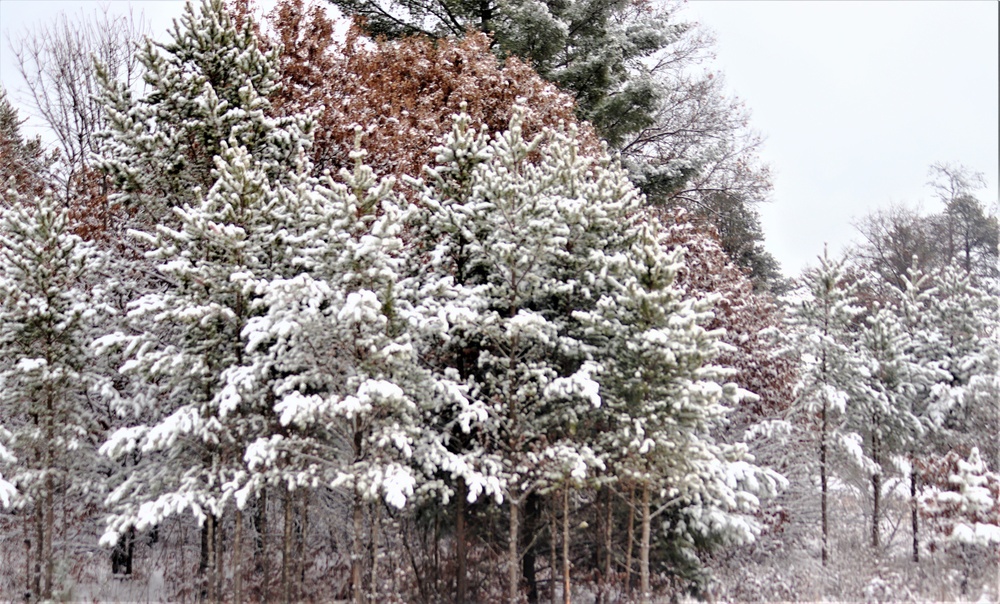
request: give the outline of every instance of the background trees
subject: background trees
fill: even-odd
[[[491,35],[491,48],[501,57],[516,56],[575,99],[577,116],[590,122],[600,136],[621,153],[633,179],[654,204],[687,207],[726,234],[723,247],[764,287],[774,277],[776,262],[761,248],[762,236],[754,206],[766,199],[771,187],[768,170],[754,155],[762,139],[747,128],[748,114],[738,102],[725,96],[720,75],[698,71],[710,51],[712,39],[694,24],[681,21],[679,2],[655,6],[633,1],[523,2],[516,3],[358,0],[332,0],[345,14],[363,16],[368,32],[393,38],[416,34],[439,38],[464,35],[473,30]]]
[[[138,560],[129,580],[107,582],[105,565],[88,562],[96,544],[66,554],[65,584],[97,584],[102,596],[164,574],[161,596],[272,600],[308,598],[418,601],[577,598],[596,593],[600,602],[694,594],[733,599],[903,598],[922,575],[989,598],[987,547],[945,543],[944,533],[990,533],[947,506],[989,503],[996,392],[995,304],[988,275],[969,268],[983,260],[955,210],[950,269],[887,279],[908,264],[899,252],[877,288],[867,261],[822,264],[786,302],[774,301],[738,264],[753,265],[756,218],[745,203],[767,187],[733,135],[740,119],[709,78],[674,81],[675,103],[626,154],[627,174],[577,114],[573,100],[512,55],[500,63],[481,31],[461,38],[369,40],[356,28],[340,43],[319,11],[292,1],[279,7],[271,27],[257,28],[245,4],[229,14],[218,1],[188,9],[169,43],[147,45],[138,55],[149,76],[141,92],[103,71],[106,131],[98,137],[110,206],[121,208],[99,241],[121,282],[101,291],[105,304],[126,312],[119,326],[101,325],[97,348],[78,347],[101,397],[67,388],[66,409],[91,419],[85,461],[105,442],[92,492],[111,496],[69,512],[96,542],[94,523],[110,516],[105,544]],[[0,502],[13,505],[0,518],[6,545],[23,525],[26,457],[18,424],[0,429]],[[41,379],[23,368],[16,337],[0,356],[7,380]],[[699,47],[678,28],[668,61],[697,61]],[[633,7],[593,7],[622,17],[607,28],[632,27],[651,15]],[[17,157],[40,157],[12,128],[9,139]],[[793,483],[776,504],[769,497],[787,483],[763,464],[777,465]],[[38,588],[61,584],[59,565],[47,581],[40,565]],[[902,543],[909,513],[917,561]],[[587,75],[546,62],[550,77]],[[587,6],[557,6],[552,24]],[[0,563],[2,590],[22,582],[16,578]],[[28,215],[50,201],[18,202]],[[596,90],[591,107],[615,107]],[[5,266],[5,285],[25,276]],[[27,398],[12,388],[11,410]]]

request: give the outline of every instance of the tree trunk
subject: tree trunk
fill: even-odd
[[[42,595],[45,599],[51,599],[53,590],[54,570],[53,540],[54,524],[54,488],[51,475],[46,477],[45,509],[46,523],[44,534],[43,552],[44,558],[44,583]]]
[[[456,508],[456,542],[457,571],[456,584],[456,604],[466,604],[467,598],[467,573],[466,566],[467,562],[466,539],[465,508],[468,495],[464,478],[459,478],[457,487]]]
[[[537,579],[535,570],[536,564],[536,548],[534,536],[537,534],[541,503],[541,497],[534,493],[527,495],[524,507],[524,532],[528,542],[521,557],[522,575],[527,587],[527,596],[528,604],[538,604],[538,598]]]
[[[508,601],[512,604],[517,604],[519,597],[519,562],[518,547],[519,525],[519,503],[512,495],[509,500],[510,512],[509,539],[508,548]]]
[[[217,596],[214,592],[215,584],[214,576],[215,568],[215,562],[214,558],[215,552],[214,544],[215,536],[215,524],[213,516],[209,516],[205,524],[206,531],[203,546],[206,558],[206,571],[205,575],[207,598],[209,602],[217,602]]]
[[[284,495],[284,522],[282,552],[281,579],[282,599],[285,604],[289,604],[292,600],[291,586],[292,580],[290,574],[292,535],[293,528],[292,509],[292,501],[293,493],[287,490]]]
[[[557,592],[556,588],[557,582],[556,577],[557,559],[557,518],[555,502],[552,501],[550,507],[550,524],[549,528],[550,544],[550,579],[549,583],[550,587],[550,598],[551,604],[558,604]]]
[[[879,522],[881,503],[881,476],[879,472],[875,472],[872,476],[872,483],[874,496],[873,503],[873,514],[871,531],[872,543],[873,549],[878,550],[880,546],[880,539]]]
[[[255,557],[255,570],[261,577],[261,599],[265,602],[270,601],[269,586],[270,571],[267,544],[268,523],[267,518],[267,489],[263,488],[257,501],[257,507],[253,518],[256,533],[254,559]]]
[[[243,512],[238,507],[236,510],[232,560],[233,566],[234,594],[233,600],[236,604],[243,602],[242,585],[242,546]]]
[[[611,596],[612,551],[612,546],[613,542],[612,538],[613,510],[612,493],[610,487],[605,487],[606,497],[606,507],[605,532],[604,536],[605,558],[604,571],[602,574],[602,584],[600,592],[600,601],[604,604],[610,604]]]
[[[214,533],[215,561],[215,568],[214,572],[216,601],[220,602],[224,602],[224,564],[223,547],[224,543],[221,517],[215,521]]]
[[[298,547],[299,555],[296,562],[297,576],[297,581],[296,596],[301,599],[305,593],[305,576],[308,566],[311,562],[308,546],[309,522],[310,494],[310,490],[304,490],[302,494],[301,515],[301,522],[298,534]]]
[[[40,501],[36,501],[35,505],[36,509],[35,512],[36,550],[34,564],[34,586],[33,593],[36,598],[41,599],[43,583],[42,579],[43,573],[42,568],[44,533],[44,509]]]
[[[380,515],[381,508],[379,500],[373,503],[374,510],[371,519],[371,564],[370,599],[371,604],[378,604],[378,570]]]
[[[649,568],[650,535],[651,529],[650,506],[650,490],[648,484],[644,484],[642,494],[642,532],[640,550],[640,583],[641,593],[640,600],[642,604],[649,604],[651,600]]]
[[[626,569],[626,573],[624,590],[626,594],[630,594],[632,590],[631,581],[633,567],[634,535],[635,490],[633,485],[629,492],[629,500],[627,532]]]
[[[571,604],[571,589],[570,570],[569,547],[569,488],[567,484],[563,489],[563,518],[562,527],[563,531],[562,538],[563,570],[563,574],[564,604]]]
[[[912,542],[912,558],[914,563],[919,562],[918,517],[917,494],[917,475],[916,470],[913,466],[913,460],[911,455],[910,491]]]
[[[820,456],[821,500],[821,561],[823,566],[827,566],[828,560],[828,503],[827,498],[828,494],[827,475],[827,409],[826,400],[824,399],[821,413]]]
[[[873,511],[871,532],[872,544],[872,548],[877,556],[880,545],[880,530],[879,523],[881,512],[881,443],[878,434],[880,427],[880,415],[877,410],[872,412],[872,459],[876,466],[875,472],[873,472],[871,479],[873,490]]]
[[[362,582],[362,569],[363,547],[362,539],[363,521],[363,513],[360,494],[356,493],[353,509],[353,522],[354,528],[352,550],[352,567],[351,576],[353,596],[355,604],[365,604],[363,587]]]

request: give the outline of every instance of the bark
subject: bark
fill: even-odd
[[[610,604],[611,594],[612,552],[612,546],[613,542],[612,538],[613,510],[612,493],[609,487],[605,487],[606,497],[606,502],[605,535],[604,533],[605,541],[604,545],[605,553],[605,558],[604,571],[602,574],[602,583],[599,597],[599,601],[605,604]]]
[[[551,604],[558,604],[556,586],[557,582],[556,578],[557,558],[557,517],[555,503],[553,500],[550,507],[550,524],[549,528],[550,546],[550,582],[550,598]]]
[[[519,558],[518,547],[519,525],[519,503],[514,497],[510,497],[510,517],[508,551],[508,599],[511,604],[517,604],[519,597]]]
[[[635,489],[631,486],[629,494],[629,504],[628,515],[627,538],[626,565],[625,590],[626,593],[631,593],[632,589],[631,583],[633,563],[634,537],[635,496]]]
[[[235,519],[234,539],[233,544],[233,557],[232,561],[233,565],[234,595],[233,601],[237,603],[243,602],[242,585],[242,542],[243,520],[243,511],[237,508]]]
[[[650,490],[648,484],[644,484],[642,494],[642,530],[640,550],[640,584],[641,592],[640,601],[644,604],[649,604],[651,601],[649,567],[650,533],[651,524],[650,511]]]
[[[821,531],[822,535],[821,540],[821,557],[822,565],[826,566],[828,562],[828,511],[827,458],[827,410],[826,401],[824,400],[821,413],[820,456],[821,500]]]
[[[284,498],[284,523],[282,556],[281,575],[282,599],[285,604],[289,604],[292,600],[291,579],[290,575],[291,553],[293,523],[292,514],[292,492],[286,491]]]
[[[44,582],[42,596],[46,599],[51,599],[53,590],[54,566],[53,543],[54,519],[54,487],[51,474],[46,476],[45,507],[44,513],[46,518],[42,551],[44,559]],[[49,460],[53,457],[50,451]]]
[[[521,557],[522,563],[522,572],[527,588],[527,598],[529,604],[538,604],[538,595],[536,571],[536,546],[534,538],[537,532],[540,513],[541,497],[534,493],[527,495],[524,508],[524,532],[528,542]]]
[[[352,550],[352,566],[351,577],[353,597],[355,604],[365,604],[362,582],[362,569],[363,547],[362,539],[363,521],[363,513],[360,494],[356,494],[353,509],[353,522],[354,528]]]
[[[223,546],[224,542],[221,518],[215,521],[214,536],[214,545],[215,551],[214,555],[215,563],[215,568],[214,572],[216,600],[219,602],[224,602],[224,567]]]
[[[916,469],[912,467],[913,460],[911,456],[910,491],[912,542],[912,556],[913,562],[919,562],[918,516],[917,499],[917,476]]]
[[[310,503],[309,490],[305,490],[302,494],[303,498],[301,510],[301,524],[299,528],[298,538],[298,547],[299,555],[296,563],[298,584],[297,582],[296,596],[300,598],[306,593],[304,584],[307,567],[311,561],[308,550],[307,543],[307,537],[309,533],[309,513]]]
[[[209,589],[209,581],[208,572],[211,567],[210,554],[210,528],[211,516],[205,520],[200,529],[200,553],[198,569],[198,579],[200,586],[200,600],[205,600],[210,598]]]
[[[467,562],[466,539],[465,509],[467,497],[467,489],[464,479],[459,478],[456,501],[456,555],[457,559],[456,596],[456,604],[466,604],[467,596],[467,573],[466,566]]]
[[[378,572],[380,513],[381,509],[380,502],[377,501],[373,504],[374,510],[371,521],[371,570],[370,593],[370,600],[371,604],[378,604]]]
[[[872,475],[871,479],[873,490],[873,511],[871,531],[872,546],[876,553],[880,546],[880,530],[879,523],[881,512],[881,460],[880,442],[878,431],[880,424],[880,418],[877,411],[872,413],[872,458],[877,467],[876,471]]]
[[[877,550],[880,546],[880,539],[879,522],[881,503],[881,474],[877,472],[872,475],[872,484],[874,496],[873,507],[873,514],[871,531],[872,543],[872,547]]]
[[[563,570],[563,576],[564,604],[571,604],[571,589],[570,570],[569,547],[569,486],[563,487],[563,518],[562,527],[563,531],[562,538]]]
[[[217,596],[214,592],[215,584],[214,576],[215,566],[215,562],[214,558],[215,552],[214,544],[215,536],[215,524],[213,516],[209,516],[205,524],[205,537],[203,541],[203,549],[206,559],[206,572],[205,576],[207,597],[208,601],[213,602],[217,602]]]

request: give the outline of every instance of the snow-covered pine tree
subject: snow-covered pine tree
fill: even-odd
[[[109,336],[100,342],[105,348],[119,343],[127,360],[121,370],[133,380],[116,403],[135,425],[118,432],[105,446],[105,452],[116,457],[137,448],[150,453],[111,495],[116,514],[105,536],[106,541],[136,526],[154,525],[162,518],[189,508],[203,525],[200,572],[211,570],[221,579],[220,566],[211,564],[216,517],[230,505],[230,497],[249,480],[243,462],[245,444],[278,424],[269,405],[258,400],[243,405],[223,391],[223,375],[241,360],[246,343],[241,333],[251,313],[252,292],[244,291],[254,279],[269,279],[289,265],[297,219],[273,191],[302,171],[303,152],[310,144],[311,121],[300,116],[271,119],[267,97],[275,88],[276,56],[259,51],[249,21],[238,29],[220,0],[205,0],[199,4],[188,3],[167,44],[148,43],[140,55],[146,72],[147,92],[135,99],[132,91],[105,78],[103,84],[109,130],[103,133],[101,168],[111,175],[115,191],[111,201],[127,208],[148,249],[146,262],[122,258],[122,270],[135,273],[129,322],[130,337]],[[175,457],[175,472],[158,472],[157,463]],[[256,519],[266,513],[266,499],[260,498]],[[201,587],[218,590],[217,581]]]
[[[666,540],[668,548],[688,564],[698,567],[693,542],[717,536],[730,543],[752,541],[755,523],[741,515],[756,512],[760,495],[774,495],[785,479],[753,465],[742,443],[731,446],[716,441],[713,434],[729,410],[726,406],[751,395],[727,380],[734,372],[711,364],[722,350],[721,331],[706,330],[714,297],[687,297],[675,281],[682,266],[684,249],[669,247],[667,232],[654,217],[645,216],[626,230],[630,247],[615,261],[617,290],[603,297],[592,311],[582,317],[596,345],[603,406],[600,411],[604,429],[596,435],[612,476],[620,482],[620,489],[639,492],[638,510],[641,516],[640,561],[640,600],[651,601],[650,553],[654,540]],[[653,524],[660,515],[670,519]]]
[[[267,97],[275,90],[278,73],[276,52],[265,54],[258,47],[249,19],[238,29],[221,0],[188,0],[181,18],[174,22],[170,42],[158,43],[148,39],[138,58],[145,69],[145,93],[136,98],[133,89],[100,71],[104,107],[108,115],[108,130],[100,134],[102,159],[97,166],[111,175],[116,192],[111,200],[135,213],[135,220],[145,228],[164,220],[174,220],[169,209],[195,203],[199,192],[204,195],[214,182],[215,158],[223,153],[222,144],[245,147],[271,180],[281,180],[309,141],[310,123],[297,116],[274,119],[266,117],[271,107]]]
[[[68,517],[57,520],[56,498],[70,497],[85,505],[99,504],[105,490],[97,448],[104,432],[89,392],[99,381],[88,349],[97,315],[106,311],[99,288],[93,285],[94,276],[101,273],[102,257],[93,247],[71,233],[68,214],[50,194],[31,203],[4,197],[0,205],[0,505],[21,509],[31,517],[32,534],[25,534],[26,558],[35,560],[31,588],[34,597],[45,599],[58,596],[54,573],[57,561],[65,558],[66,547],[54,545],[56,533],[66,533]]]
[[[249,322],[244,333],[248,343],[245,363],[228,375],[231,391],[253,397],[266,391],[282,427],[250,444],[245,457],[256,483],[283,483],[287,489],[327,487],[346,490],[352,525],[351,583],[354,601],[378,597],[377,556],[373,561],[370,595],[363,592],[364,530],[364,504],[383,502],[401,509],[413,495],[420,478],[422,448],[418,447],[420,408],[435,391],[410,342],[409,323],[422,320],[396,299],[395,286],[401,275],[401,223],[404,213],[392,192],[393,179],[378,181],[369,167],[363,164],[364,152],[355,148],[355,171],[342,170],[339,183],[327,176],[318,180],[303,177],[294,187],[279,192],[299,205],[301,247],[288,273],[253,283],[254,307],[260,314]],[[373,520],[370,527],[377,542],[378,523]]]
[[[940,368],[949,375],[935,387],[927,408],[927,414],[935,426],[939,427],[940,454],[960,446],[967,451],[976,446],[991,466],[1000,464],[1000,448],[996,436],[1000,419],[1000,351],[996,340],[1000,323],[997,297],[988,293],[988,288],[976,287],[971,275],[959,266],[948,266],[933,276],[933,289],[930,293],[931,302],[926,308],[928,324],[934,335],[926,340],[922,354],[925,358],[938,360]]]
[[[438,332],[420,333],[418,344],[439,371],[469,382],[472,404],[464,407],[438,407],[428,422],[484,468],[502,467],[498,490],[510,512],[508,598],[519,598],[519,527],[521,506],[532,493],[571,488],[598,474],[605,464],[598,446],[609,419],[624,408],[603,409],[605,384],[623,402],[623,389],[617,386],[636,370],[614,364],[622,354],[643,358],[650,380],[657,372],[667,384],[661,404],[669,408],[662,419],[663,474],[657,476],[656,490],[690,469],[697,471],[674,504],[684,504],[698,530],[720,520],[719,510],[749,511],[756,500],[739,486],[764,476],[739,459],[739,450],[716,445],[707,433],[724,412],[720,400],[737,396],[738,388],[713,382],[724,374],[703,366],[717,351],[718,335],[699,326],[711,316],[670,286],[675,268],[657,226],[643,226],[642,199],[623,171],[606,157],[595,159],[581,155],[573,135],[547,131],[540,137],[525,141],[520,132],[520,112],[516,112],[509,130],[489,140],[469,127],[467,115],[458,115],[453,133],[438,151],[438,164],[420,186],[420,205],[413,227],[417,274],[406,286],[425,309],[425,316],[438,317]],[[648,265],[670,276],[644,298],[641,279]],[[692,417],[683,445],[670,444],[669,423]],[[678,373],[665,372],[656,364],[673,355]],[[655,325],[640,324],[646,313],[657,315]],[[485,490],[479,485],[467,495],[471,502]],[[646,409],[636,409],[635,421],[644,422]],[[629,346],[642,346],[648,358]],[[780,480],[767,473],[765,482]]]
[[[866,457],[873,463],[870,474],[872,502],[871,545],[876,550],[881,547],[880,524],[883,514],[883,491],[884,477],[889,474],[897,455],[905,455],[924,434],[923,424],[914,412],[921,388],[930,382],[931,377],[924,371],[925,367],[915,356],[913,339],[898,311],[890,306],[877,306],[866,318],[859,334],[859,355],[866,369],[855,384],[857,394],[848,409],[847,426],[861,434]]]
[[[787,322],[790,327],[793,351],[802,359],[795,398],[787,412],[788,419],[794,424],[804,427],[809,438],[813,439],[818,455],[818,472],[820,479],[821,539],[821,561],[826,566],[829,556],[829,511],[828,504],[829,484],[835,452],[846,453],[847,458],[864,467],[866,461],[858,434],[849,430],[845,423],[848,404],[864,371],[855,352],[855,325],[863,309],[858,305],[855,283],[847,277],[845,260],[831,260],[825,250],[817,267],[810,268],[802,275],[800,287],[788,296]]]
[[[255,310],[247,282],[270,277],[289,264],[289,233],[298,218],[279,205],[284,198],[274,194],[268,179],[245,149],[223,147],[224,157],[217,159],[218,180],[199,205],[173,209],[179,229],[159,225],[155,233],[137,233],[162,280],[169,284],[164,290],[148,293],[129,305],[129,333],[112,334],[99,339],[98,348],[120,347],[127,359],[120,372],[135,381],[135,395],[116,401],[122,413],[130,415],[134,424],[116,431],[101,449],[114,459],[138,449],[147,462],[136,466],[107,499],[114,512],[102,541],[113,544],[124,530],[152,528],[170,515],[191,512],[204,528],[201,572],[216,573],[217,529],[220,518],[233,506],[235,494],[250,480],[243,460],[247,444],[274,428],[273,413],[266,397],[239,397],[226,387],[229,374],[244,361],[246,342],[243,332]],[[214,574],[204,588],[211,594],[217,588]]]

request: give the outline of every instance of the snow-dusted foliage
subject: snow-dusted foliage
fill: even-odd
[[[406,284],[426,317],[438,317],[439,331],[420,335],[424,357],[470,384],[470,402],[436,410],[432,423],[488,468],[501,467],[500,492],[511,512],[511,557],[516,561],[518,506],[534,491],[561,484],[582,485],[588,477],[604,476],[654,491],[653,505],[682,517],[656,536],[672,540],[679,534],[725,534],[738,540],[753,538],[752,522],[730,515],[755,511],[759,494],[772,493],[782,479],[751,464],[744,447],[716,444],[711,433],[727,411],[724,405],[746,394],[733,384],[722,385],[730,373],[709,364],[719,351],[721,332],[706,330],[712,301],[689,298],[673,283],[683,252],[670,252],[664,228],[640,210],[642,198],[616,164],[581,156],[572,133],[547,132],[528,141],[521,135],[519,111],[507,131],[490,139],[470,127],[468,117],[461,114],[420,191],[414,234],[417,275]]]
[[[926,485],[920,494],[919,505],[921,515],[928,521],[935,536],[946,544],[961,544],[988,548],[995,552],[1000,550],[1000,475],[988,468],[978,449],[973,448],[966,460],[953,452],[925,466],[922,473]]]
[[[30,202],[17,198],[0,203],[0,505],[21,509],[32,518],[38,551],[32,590],[44,597],[53,596],[53,569],[58,555],[53,549],[56,497],[68,496],[90,505],[100,502],[104,487],[96,449],[103,431],[89,391],[99,381],[88,348],[97,315],[108,311],[91,279],[101,272],[102,257],[95,249],[70,232],[68,213],[53,196],[46,196]]]
[[[849,403],[856,394],[865,371],[857,352],[852,331],[863,310],[856,296],[856,283],[847,277],[845,260],[831,260],[825,252],[819,259],[819,265],[804,272],[801,286],[788,297],[788,324],[792,341],[790,350],[801,359],[799,378],[793,403],[786,413],[792,424],[801,428],[812,442],[817,456],[816,460],[801,460],[818,469],[821,486],[821,515],[822,559],[825,565],[828,558],[829,521],[828,510],[829,480],[836,457],[862,469],[872,470],[872,464],[864,452],[860,435],[847,424]]]
[[[276,89],[277,67],[276,53],[264,54],[258,47],[249,23],[238,29],[223,6],[223,0],[187,1],[184,12],[170,32],[172,40],[163,44],[148,40],[138,59],[143,64],[146,90],[139,96],[125,84],[102,76],[104,105],[108,118],[108,130],[102,134],[100,168],[112,176],[117,192],[111,199],[136,213],[138,222],[146,226],[171,219],[170,208],[196,203],[198,192],[205,195],[214,182],[215,158],[224,153],[223,145],[246,148],[269,178],[281,180],[310,139],[301,135],[312,126],[300,116],[278,119],[266,117],[271,107],[267,97]]]

